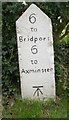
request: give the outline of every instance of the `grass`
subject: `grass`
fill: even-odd
[[[34,100],[30,100],[26,99],[22,100],[17,99],[13,100],[14,99],[10,99],[8,100],[7,98],[7,102],[6,100],[4,104],[3,114],[3,118],[67,118],[67,100],[65,96],[64,97],[60,97],[62,98],[58,97],[57,96],[56,101],[54,101],[51,99],[50,99],[47,101],[42,101],[38,100],[40,101]]]

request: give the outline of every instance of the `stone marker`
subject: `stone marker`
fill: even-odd
[[[54,67],[54,58],[53,45],[52,28],[51,19],[34,4],[31,4],[30,6],[22,15],[16,22],[17,39],[18,47],[19,65],[20,72],[21,88],[22,98],[32,98],[30,99],[37,98],[43,99],[54,98],[55,96],[55,84]]]

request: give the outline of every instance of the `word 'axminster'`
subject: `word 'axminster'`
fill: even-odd
[[[27,73],[25,74],[29,73],[27,74],[32,73],[41,73],[52,72],[53,68],[46,68],[44,69],[32,69],[28,70],[22,69],[21,73]]]

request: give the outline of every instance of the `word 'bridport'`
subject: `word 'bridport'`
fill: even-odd
[[[26,36],[28,37],[19,36],[19,41],[22,42],[30,41],[36,43],[38,41],[47,41],[48,39],[48,42],[50,38],[48,37],[35,37],[31,36],[33,37]]]

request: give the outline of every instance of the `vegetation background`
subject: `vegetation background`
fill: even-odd
[[[64,2],[66,3],[60,2],[55,2],[53,3],[49,2],[44,3],[46,2],[39,3],[41,2],[37,2],[33,3],[35,4],[45,13],[51,18],[53,27],[54,48],[55,60],[55,70],[56,88],[56,100],[55,102],[50,100],[49,101],[44,103],[36,101],[32,101],[24,100],[26,101],[21,101],[20,92],[20,80],[19,73],[18,54],[17,47],[16,28],[16,24],[15,26],[16,21],[22,14],[30,5],[32,3],[26,3],[26,5],[25,5],[21,2],[5,2],[3,3],[2,4],[2,80],[3,106],[4,106],[3,113],[3,117],[6,118],[25,118],[33,117],[31,118],[42,117],[48,117],[59,118],[61,117],[66,118],[68,114],[67,113],[67,102],[69,94],[69,93],[67,93],[69,89],[68,87],[69,83],[68,77],[69,65],[69,42],[69,2]],[[21,111],[20,112],[18,111],[17,110],[17,109]],[[26,110],[29,108],[29,111]],[[31,105],[32,103],[32,107],[30,107]]]

